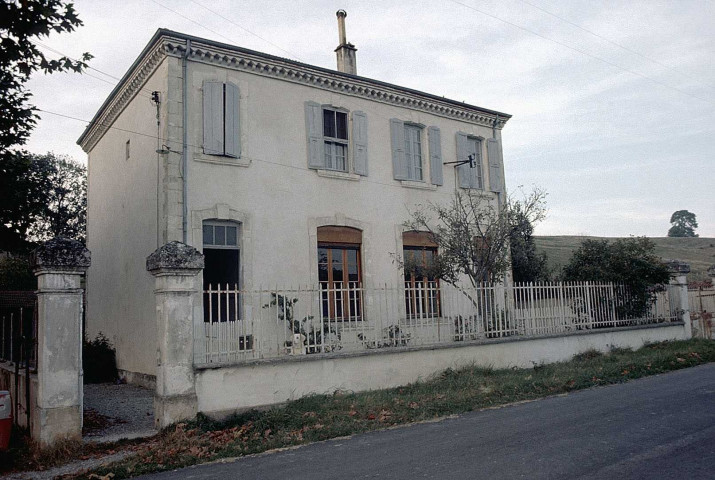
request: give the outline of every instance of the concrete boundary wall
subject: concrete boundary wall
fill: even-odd
[[[336,390],[363,391],[394,387],[425,379],[448,368],[457,368],[473,364],[498,368],[517,367],[529,367],[536,363],[549,363],[571,359],[573,355],[593,348],[606,352],[613,346],[639,348],[647,342],[689,339],[683,322],[642,327],[623,328],[553,337],[485,342],[446,347],[404,350],[380,350],[364,354],[311,358],[303,357],[300,361],[290,360],[261,361],[243,365],[195,369],[195,386],[199,412],[221,415],[244,409],[281,403],[313,393],[331,393]]]

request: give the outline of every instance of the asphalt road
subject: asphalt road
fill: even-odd
[[[262,479],[299,480],[378,478],[403,479],[428,478],[449,479],[715,479],[715,363],[668,374],[650,377],[625,384],[593,389],[508,407],[471,413],[443,420],[314,444],[295,449],[142,477],[157,479]]]

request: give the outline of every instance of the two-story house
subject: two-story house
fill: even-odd
[[[356,48],[345,40],[344,12],[338,12],[340,43],[337,49],[338,70],[332,70],[163,29],[158,30],[105,102],[78,141],[88,155],[88,246],[93,256],[87,282],[88,305],[86,327],[90,338],[102,331],[117,348],[118,365],[130,381],[151,383],[156,363],[154,284],[145,267],[145,256],[172,239],[192,245],[205,254],[204,290],[223,285],[243,291],[280,287],[324,288],[332,293],[322,299],[322,314],[330,318],[360,316],[352,289],[403,285],[406,278],[394,260],[394,254],[418,256],[426,263],[438,250],[421,232],[406,232],[403,225],[414,205],[449,201],[455,189],[478,190],[497,202],[504,189],[501,131],[510,115],[356,75]],[[204,293],[195,314],[197,324],[210,317],[240,315],[242,298],[236,293],[223,308]],[[248,349],[253,340],[246,334],[241,347]],[[452,164],[473,157],[474,163]]]

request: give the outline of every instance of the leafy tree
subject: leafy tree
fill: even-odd
[[[36,169],[41,173],[44,200],[42,210],[31,225],[28,234],[33,241],[44,241],[60,236],[84,241],[86,228],[87,184],[87,174],[85,166],[67,156],[50,153],[43,155],[31,155],[33,163],[37,165]]]
[[[526,214],[520,209],[513,211],[512,220],[512,229],[509,236],[509,240],[513,279],[516,282],[530,282],[545,281],[549,280],[550,274],[547,264],[547,259],[544,253],[538,254],[533,236],[533,226]]]
[[[86,63],[92,56],[85,52],[79,62],[66,57],[55,60],[49,60],[32,40],[47,36],[51,33],[70,32],[82,24],[72,4],[62,0],[3,0],[0,4],[0,109],[3,113],[0,117],[0,157],[7,155],[10,148],[25,144],[37,120],[36,109],[28,103],[31,94],[24,86],[34,72],[41,71],[46,74],[68,71],[80,72],[86,67]]]
[[[695,214],[690,212],[687,210],[680,210],[673,213],[671,217],[670,222],[672,225],[668,232],[668,237],[697,237],[695,230],[698,226]]]
[[[462,193],[457,191],[449,204],[431,204],[420,206],[411,214],[411,219],[405,223],[406,227],[412,230],[429,232],[433,240],[439,247],[439,254],[429,267],[428,276],[440,278],[467,294],[460,281],[465,277],[474,288],[484,281],[500,281],[510,268],[509,251],[509,241],[515,229],[520,229],[519,225],[526,221],[530,226],[545,217],[545,192],[537,189],[520,200],[508,196],[500,206],[488,196],[477,193]],[[396,257],[401,267],[408,268],[400,257]]]
[[[0,250],[18,252],[28,251],[36,242],[48,240],[58,235],[83,241],[85,237],[86,219],[86,167],[68,157],[48,153],[44,155],[12,155],[7,162],[0,163],[0,171],[8,181],[0,192],[0,214],[4,222],[0,231]]]
[[[35,162],[21,148],[26,142],[39,117],[35,112],[36,108],[29,103],[31,96],[25,85],[32,74],[39,71],[47,74],[70,71],[81,72],[92,55],[85,53],[79,61],[63,57],[57,60],[47,59],[34,42],[53,33],[70,32],[82,24],[72,4],[62,0],[2,0],[0,4],[0,113],[0,198],[0,250],[17,252],[29,249],[28,234],[36,216],[42,213],[44,203],[42,173],[35,170],[42,165]]]
[[[578,250],[574,252],[567,265],[563,267],[562,276],[563,281],[582,281],[611,282],[625,285],[626,289],[624,303],[619,307],[621,316],[638,317],[645,313],[650,305],[656,286],[668,283],[670,277],[668,268],[654,252],[655,244],[646,237],[632,237],[625,239],[618,239],[611,243],[607,240],[584,240]]]

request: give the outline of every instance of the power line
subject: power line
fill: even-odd
[[[193,3],[218,16],[235,26],[259,39],[264,41],[278,49],[286,53],[296,59],[302,61],[298,56],[267,39],[251,31],[228,18],[213,10],[199,3],[194,0],[189,0]]]
[[[182,14],[171,8],[164,5],[156,0],[151,0],[152,2],[173,13],[196,25],[201,27],[225,39],[232,43],[236,43],[235,41],[216,31],[194,20],[189,17]]]
[[[87,76],[109,84],[115,86],[116,86],[121,79],[117,77],[102,71],[94,67],[87,65],[87,68],[107,76],[117,81],[118,82],[112,82],[108,80],[91,74],[85,71],[79,73]],[[79,60],[53,48],[38,41],[32,41],[38,46],[54,53],[58,55],[66,57],[76,62],[79,62]],[[142,87],[141,89],[151,94],[151,90]],[[148,99],[152,98],[148,95],[141,95],[141,92],[139,92],[140,95]]]
[[[541,34],[521,25],[511,22],[495,15],[479,9],[468,4],[455,0],[450,0],[452,2],[519,29],[532,34],[541,38],[582,54],[591,58],[632,74],[651,81],[652,82],[696,99],[714,105],[712,101],[693,95],[685,91],[633,70],[626,68],[580,49]]]
[[[681,75],[700,84],[709,88],[715,88],[715,87],[699,81],[689,74],[684,73],[679,70],[657,60],[649,57],[629,48],[610,39],[591,30],[587,29],[576,23],[564,18],[526,0],[518,0],[549,15],[573,26],[628,52],[647,60]]]

